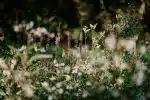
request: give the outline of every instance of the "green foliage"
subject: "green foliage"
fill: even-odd
[[[128,23],[128,25],[126,25],[126,26],[119,34],[119,36],[124,38],[128,37],[132,37],[141,33],[145,31],[144,30],[142,23],[141,25],[141,22],[135,21],[131,21],[133,22]]]
[[[143,63],[150,62],[150,52],[146,52],[145,54],[141,55],[140,60],[141,58],[141,61],[145,62]]]
[[[6,58],[10,56],[12,56],[11,50],[10,49],[4,41],[0,41],[0,57],[5,58]]]

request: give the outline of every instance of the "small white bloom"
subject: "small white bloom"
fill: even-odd
[[[7,76],[8,78],[11,74],[9,70],[8,70],[3,70],[3,75]]]
[[[20,29],[19,25],[14,25],[13,28],[15,32],[19,32],[20,30]]]
[[[5,69],[9,68],[8,67],[6,64],[4,59],[0,58],[0,68]]]
[[[43,53],[46,52],[45,48],[41,48],[40,51],[41,52]]]
[[[62,87],[62,83],[61,82],[57,82],[59,83],[56,83],[56,87],[58,88]]]
[[[24,84],[22,88],[22,89],[24,92],[25,96],[30,98],[31,97],[32,97],[34,93],[33,90],[30,85],[26,84]]]
[[[49,83],[47,82],[43,82],[42,85],[44,88],[48,88],[49,87]]]
[[[141,70],[140,70],[137,75],[136,84],[137,86],[141,85],[144,79],[144,72]]]
[[[20,51],[20,52],[25,50],[26,48],[26,46],[22,46],[18,51]]]
[[[123,78],[119,77],[117,80],[117,84],[121,85],[124,81]]]
[[[69,75],[66,75],[66,81],[69,81],[71,78]]]
[[[146,53],[146,48],[143,44],[142,47],[141,45],[139,50],[141,54],[142,54]]]
[[[64,69],[65,74],[66,73],[69,73],[70,71],[70,67],[68,66],[67,65]]]
[[[47,34],[48,32],[46,28],[42,27],[41,29],[40,27],[40,32],[44,34]]]
[[[111,50],[115,49],[116,47],[117,41],[116,40],[116,36],[113,34],[112,34],[106,38],[105,41],[106,46]]]
[[[58,89],[58,93],[61,94],[64,92],[63,89],[59,88],[61,89]]]
[[[89,81],[87,82],[86,83],[87,86],[91,86],[92,85]]]
[[[90,28],[94,30],[96,28],[97,24],[91,25],[93,24],[90,24]]]
[[[60,65],[57,63],[53,66],[58,67]]]
[[[64,66],[66,64],[62,63],[61,62],[60,66]]]
[[[54,32],[53,34],[52,32],[50,35],[50,38],[54,38],[55,36]]]
[[[11,64],[15,66],[17,63],[16,59],[12,59],[11,62]]]
[[[31,29],[34,25],[34,22],[32,21],[31,22],[30,20],[29,25]]]
[[[67,84],[66,89],[70,90],[74,88],[70,85],[68,85]]]
[[[48,96],[48,100],[53,100],[53,97],[52,96]]]
[[[54,86],[50,88],[52,89],[50,90],[55,91],[56,89],[56,87]]]
[[[78,73],[78,69],[74,69],[72,72],[73,74],[77,74]]]
[[[55,65],[57,62],[56,58],[53,62]]]
[[[56,80],[57,79],[53,76],[49,79],[52,81]]]
[[[87,97],[89,93],[86,91],[84,91],[82,95],[83,98]]]

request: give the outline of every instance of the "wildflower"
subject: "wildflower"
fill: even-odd
[[[56,82],[56,87],[58,88],[62,87],[62,83],[58,82],[57,84]]]
[[[45,52],[46,52],[45,48],[41,48],[40,51],[44,53]]]
[[[91,86],[92,85],[89,81],[87,82],[86,83],[87,86]]]
[[[58,66],[66,66],[64,65],[66,64],[62,63]]]
[[[31,21],[26,25],[26,30],[27,30],[31,29],[34,25],[34,23],[35,22]]]
[[[87,97],[89,93],[86,91],[84,91],[82,95],[83,98]]]
[[[111,50],[115,49],[116,47],[117,41],[116,40],[116,36],[113,34],[112,34],[106,38],[105,41],[106,46]]]
[[[48,98],[48,100],[53,100],[53,97],[49,95]]]
[[[44,88],[48,88],[49,87],[49,83],[47,82],[43,82],[42,85]]]
[[[83,30],[86,34],[87,33],[91,30],[90,29],[89,30],[87,26],[84,26]]]
[[[72,72],[73,74],[77,74],[78,73],[78,69],[76,67]]]
[[[52,87],[51,88],[52,91],[56,90],[56,87],[54,86]]]
[[[43,27],[41,27],[40,30],[41,33],[46,34],[48,33],[47,29]]]
[[[9,70],[8,70],[3,70],[3,75],[7,76],[8,78],[11,74]]]
[[[120,76],[117,80],[117,84],[121,85],[124,81]]]
[[[60,88],[59,90],[58,88],[58,93],[61,94],[65,91],[64,90]]]
[[[15,65],[17,64],[17,63],[16,59],[12,59],[11,61],[11,65],[10,66],[11,70],[13,70]]]
[[[137,74],[136,81],[136,85],[139,86],[141,85],[144,79],[144,71],[140,70]]]
[[[67,84],[66,89],[70,90],[74,88],[70,85],[68,85]]]
[[[53,76],[49,79],[52,81],[56,80],[57,79]]]
[[[33,90],[29,84],[24,84],[22,88],[22,89],[24,92],[25,96],[30,98],[31,97],[32,97],[34,93]]]
[[[52,32],[50,35],[50,38],[54,38],[55,36],[54,32],[53,34]]]
[[[146,53],[146,48],[143,44],[141,47],[140,45],[139,52],[142,54]]]
[[[20,29],[19,25],[14,25],[13,28],[15,32],[19,32],[20,30]]]
[[[24,82],[25,80],[25,78],[22,71],[15,71],[14,75],[14,79],[16,83]]]
[[[90,24],[90,28],[94,30],[96,28],[97,24],[91,25],[93,24]]]
[[[69,81],[71,78],[69,75],[66,75],[66,81]]]
[[[71,67],[67,66],[64,68],[64,72],[69,73],[70,72],[70,68]]]
[[[5,69],[9,68],[8,67],[6,64],[4,59],[0,58],[0,68]]]
[[[118,66],[116,67],[120,66],[121,62],[120,63],[121,59],[120,55],[116,54],[115,54],[113,58],[115,66]]]
[[[25,50],[26,48],[26,46],[22,46],[18,51],[20,51],[20,52]]]

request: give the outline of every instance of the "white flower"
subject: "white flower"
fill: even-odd
[[[91,86],[92,85],[89,81],[87,82],[86,83],[87,86]]]
[[[120,55],[116,54],[115,54],[113,58],[113,59],[115,66],[118,66],[116,67],[120,66],[121,62],[120,63],[121,59]]]
[[[64,66],[66,64],[62,63],[61,62],[60,66]]]
[[[17,63],[16,59],[12,59],[11,62],[11,67],[10,65],[11,70],[13,70],[15,65],[17,64]]]
[[[71,78],[69,75],[66,75],[66,81],[69,81]]]
[[[90,24],[90,28],[94,30],[96,28],[97,24],[91,25],[93,24]]]
[[[74,88],[70,85],[68,85],[67,84],[66,89],[70,90]]]
[[[30,98],[31,97],[32,97],[34,93],[33,90],[30,85],[26,84],[24,84],[22,88],[22,89],[24,92],[25,96]]]
[[[144,73],[141,69],[137,74],[136,84],[137,86],[141,85],[144,79]]]
[[[56,80],[56,78],[52,76],[50,79],[52,81]]]
[[[4,59],[0,58],[0,68],[5,69],[9,68],[8,67],[6,64]]]
[[[33,35],[34,33],[34,35],[39,37],[42,36],[41,32],[37,30],[35,31],[34,31]]]
[[[52,87],[51,88],[52,91],[56,90],[56,87],[54,86]]]
[[[143,44],[141,47],[140,45],[139,52],[142,54],[146,53],[146,48]]]
[[[69,73],[70,71],[70,67],[69,66],[65,66],[64,71],[65,73]]]
[[[41,48],[40,51],[40,52],[44,52],[42,53],[46,52],[45,48]]]
[[[22,46],[18,51],[20,51],[20,52],[25,50],[26,48],[26,46]]]
[[[53,34],[52,32],[50,35],[50,38],[54,38],[55,36],[54,32]]]
[[[105,41],[106,46],[111,50],[115,49],[116,47],[116,42],[117,44],[116,37],[114,34],[112,34],[106,38]]]
[[[42,85],[44,88],[48,88],[49,87],[49,83],[47,82],[43,82]]]
[[[83,98],[87,97],[89,93],[86,91],[84,91],[82,95]]]
[[[87,33],[91,30],[87,28],[89,27],[84,26],[83,30],[86,34]]]
[[[63,89],[59,88],[61,89],[58,89],[58,93],[61,94],[64,92]]]
[[[8,78],[11,74],[9,70],[8,70],[3,70],[3,75],[7,76]]]
[[[59,83],[56,83],[56,87],[58,88],[62,87],[62,83],[61,82],[57,82]]]
[[[20,30],[20,29],[19,25],[14,25],[13,28],[15,32],[19,32]]]
[[[53,97],[49,95],[48,98],[48,100],[53,100]]]
[[[40,30],[41,33],[46,34],[48,33],[47,29],[43,27],[41,27]]]
[[[30,29],[34,26],[34,22],[32,21],[29,22]]]
[[[121,85],[124,81],[123,78],[119,77],[117,80],[117,84]]]
[[[77,74],[78,73],[78,69],[74,69],[72,72],[73,74]]]

